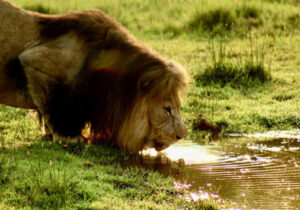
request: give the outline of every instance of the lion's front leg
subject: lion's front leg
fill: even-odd
[[[73,137],[66,137],[62,136],[57,133],[54,133],[53,136],[53,141],[56,142],[61,143],[59,144],[64,143],[76,143],[80,145],[81,144],[87,143],[87,139],[81,135],[80,135]]]
[[[24,70],[28,81],[27,88],[32,100],[41,116],[41,121],[43,125],[44,123],[45,132],[52,135],[54,141],[63,143],[64,142],[73,142],[80,143],[84,142],[84,138],[81,135],[81,130],[84,125],[84,121],[76,119],[76,109],[71,109],[73,108],[68,105],[72,105],[72,101],[65,97],[64,96],[64,89],[56,88],[59,87],[64,86],[57,78],[48,75],[29,66],[24,68]]]
[[[38,111],[34,110],[30,110],[28,114],[31,118],[32,118],[38,123],[41,130],[41,134],[44,136],[49,138],[52,139],[52,133],[48,126],[47,126],[45,121],[42,116]]]
[[[63,37],[62,40],[58,39],[54,42],[46,43],[30,49],[19,55],[19,58],[23,67],[27,82],[27,90],[32,100],[34,105],[42,117],[46,134],[48,133],[52,134],[55,140],[59,142],[62,142],[66,140],[81,139],[81,131],[85,124],[86,120],[86,116],[83,112],[84,109],[72,92],[71,85],[66,85],[71,83],[76,75],[82,67],[80,59],[76,50],[79,46],[76,45],[76,41],[73,37],[69,37],[70,42],[74,41],[73,45],[70,45],[66,42]]]

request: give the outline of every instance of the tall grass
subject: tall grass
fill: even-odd
[[[53,14],[57,13],[49,8],[51,7],[47,7],[40,3],[39,4],[35,4],[27,5],[24,6],[23,9],[36,12],[43,14]]]
[[[228,86],[235,88],[245,88],[254,87],[262,84],[266,82],[271,80],[270,69],[267,69],[264,60],[264,54],[263,49],[259,48],[255,50],[251,47],[250,52],[244,52],[246,56],[241,53],[237,54],[233,54],[235,58],[229,58],[230,54],[226,47],[225,43],[219,43],[219,46],[217,47],[213,44],[209,44],[209,49],[211,56],[212,60],[211,64],[207,66],[203,73],[198,74],[195,78],[198,85],[213,85],[221,87]]]
[[[208,33],[212,36],[221,35],[239,35],[239,36],[247,34],[251,29],[256,28],[263,25],[263,22],[261,17],[262,13],[261,9],[255,6],[242,5],[244,6],[239,6],[233,9],[232,8],[222,7],[216,8],[206,11],[197,12],[189,23],[187,29],[191,31],[196,31],[204,33]]]
[[[225,5],[220,2],[220,5],[215,5],[211,7],[204,8],[196,8],[195,12],[191,12],[191,15],[186,22],[182,23],[178,26],[170,25],[165,26],[165,32],[173,32],[173,36],[186,36],[187,31],[191,36],[199,38],[216,37],[245,38],[251,31],[261,35],[270,35],[274,36],[278,35],[286,35],[290,33],[295,33],[299,28],[298,13],[296,7],[291,6],[290,10],[284,10],[283,7],[272,5],[263,4],[262,2],[253,3],[252,1],[242,1],[239,3],[231,3],[230,6]]]
[[[275,3],[288,4],[292,4],[296,5],[299,4],[299,0],[265,0],[263,1]]]

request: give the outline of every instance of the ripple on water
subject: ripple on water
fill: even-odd
[[[297,166],[300,164],[300,131],[296,131],[299,133],[293,134],[289,133],[292,139],[283,139],[282,136],[286,136],[288,132],[282,132],[280,138],[256,139],[251,138],[245,139],[238,139],[234,138],[216,142],[210,145],[201,145],[188,141],[178,143],[165,150],[163,154],[158,154],[154,151],[146,151],[139,161],[131,164],[151,168],[165,174],[173,175],[176,179],[176,183],[187,183],[191,193],[198,192],[198,194],[191,194],[190,199],[200,199],[211,194],[220,196],[221,198],[233,200],[240,207],[254,208],[275,209],[281,208],[286,209],[300,209],[300,167]],[[185,164],[184,168],[174,162],[183,160]],[[270,132],[266,136],[271,137]]]

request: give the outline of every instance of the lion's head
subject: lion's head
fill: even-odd
[[[187,136],[187,130],[185,124],[182,119],[180,113],[181,104],[179,99],[179,95],[187,85],[188,81],[188,77],[184,68],[173,61],[171,61],[166,64],[164,69],[157,70],[146,72],[139,80],[140,87],[144,90],[146,89],[146,94],[138,98],[131,112],[131,113],[121,127],[118,136],[118,145],[133,153],[136,153],[144,149],[150,148],[154,148],[158,151],[165,149],[172,144]]]
[[[166,148],[178,140],[183,138],[187,136],[187,130],[185,124],[182,119],[180,115],[180,104],[178,96],[174,95],[170,95],[169,97],[162,100],[149,106],[149,119],[148,117],[150,128],[150,134],[146,138],[144,142],[143,149],[150,148],[155,148],[158,152]]]

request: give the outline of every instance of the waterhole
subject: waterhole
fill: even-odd
[[[128,165],[150,168],[163,174],[174,176],[176,180],[175,185],[179,190],[184,189],[189,191],[191,196],[188,199],[192,200],[205,199],[212,197],[231,201],[236,207],[248,209],[300,209],[300,130],[292,132],[277,132],[244,136],[245,137],[231,137],[202,145],[185,140],[178,143],[170,147],[160,154],[156,154],[153,150],[144,152],[142,156],[133,159],[129,161]]]

